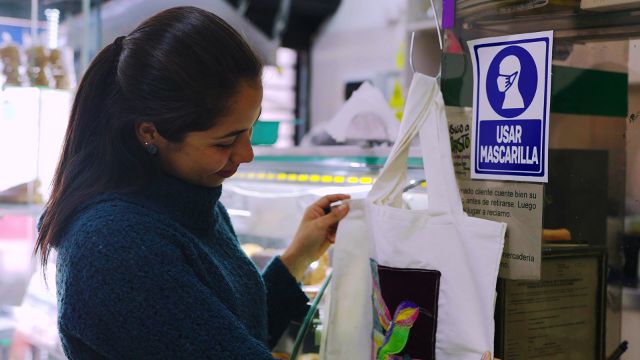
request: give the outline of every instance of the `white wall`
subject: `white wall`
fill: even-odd
[[[405,37],[406,0],[343,0],[335,15],[323,26],[315,40],[311,52],[311,121],[312,125],[329,120],[344,101],[344,87],[347,82],[379,78],[396,70],[396,57]]]
[[[406,0],[343,0],[339,8],[332,18],[327,23],[323,31],[324,35],[336,33],[339,33],[383,27],[387,24],[400,20],[406,7]]]

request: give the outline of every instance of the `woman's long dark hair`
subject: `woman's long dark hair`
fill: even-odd
[[[147,121],[153,122],[159,134],[171,142],[181,142],[187,132],[206,130],[215,124],[217,118],[224,114],[241,83],[259,84],[262,71],[262,63],[238,33],[224,21],[212,13],[193,7],[176,7],[159,13],[145,21],[126,37],[118,39],[106,47],[97,55],[84,74],[75,97],[61,155],[53,181],[52,193],[41,221],[35,252],[40,254],[42,265],[46,266],[49,252],[58,245],[64,231],[83,204],[97,195],[111,191],[133,190],[145,186],[160,172],[158,163],[144,150],[135,133],[136,124]]]

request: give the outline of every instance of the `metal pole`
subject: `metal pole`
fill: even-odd
[[[91,38],[90,23],[90,0],[82,0],[82,10],[83,32],[83,40],[81,48],[81,57],[80,61],[81,69],[80,73],[83,74],[89,64],[89,54]]]
[[[33,42],[31,43],[35,45],[37,37],[37,31],[38,9],[38,0],[31,0],[31,21],[30,25],[31,29],[30,29],[32,41]]]
[[[297,71],[297,97],[296,101],[297,105],[296,113],[296,117],[300,122],[296,124],[294,139],[295,145],[299,145],[307,131],[311,126],[309,103],[310,71],[310,56],[308,50],[301,50],[297,52],[297,63],[296,67]]]
[[[237,9],[239,14],[243,16],[245,16],[246,13],[250,5],[250,0],[241,0],[238,5]]]
[[[272,32],[272,39],[276,39],[280,45],[283,32],[286,28],[288,22],[291,9],[292,1],[290,0],[280,0],[280,4],[274,21]]]
[[[35,168],[36,172],[34,181],[30,181],[27,186],[29,203],[33,205],[35,198],[36,183],[39,178],[39,163],[40,155],[41,115],[39,112],[38,117],[38,125],[36,137],[37,141],[36,160]],[[31,20],[30,24],[31,42],[31,47],[35,47],[37,43],[37,31],[38,9],[38,0],[31,0]],[[38,111],[40,111],[40,98],[41,92],[39,89],[38,94]],[[33,57],[29,63],[29,67],[35,66],[35,58]]]
[[[102,27],[102,0],[97,0],[95,5],[96,21],[96,46],[97,50],[99,50],[103,47],[102,42],[103,38]]]

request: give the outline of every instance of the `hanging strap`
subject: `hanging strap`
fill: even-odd
[[[378,178],[369,194],[368,199],[376,204],[397,207],[402,207],[402,190],[407,184],[407,169],[406,164],[412,140],[419,134],[421,144],[427,189],[429,197],[429,211],[436,212],[449,212],[454,213],[463,212],[453,170],[450,143],[446,118],[442,96],[436,79],[416,72],[413,77],[409,91],[399,134],[388,158]]]
[[[426,117],[424,125],[420,131],[421,148],[423,157],[425,175],[427,180],[427,188],[429,199],[429,210],[439,212],[446,211],[459,216],[464,212],[454,170],[449,132],[449,126],[447,121],[443,98],[436,81],[437,93]]]

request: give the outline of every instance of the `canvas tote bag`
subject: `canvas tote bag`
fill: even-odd
[[[506,224],[470,217],[464,213],[453,170],[448,129],[442,96],[436,79],[415,73],[410,87],[400,132],[383,169],[365,201],[353,203],[351,213],[340,223],[334,250],[334,275],[326,322],[327,329],[321,345],[321,358],[326,359],[399,359],[480,360],[485,352],[493,350],[495,289]],[[427,210],[410,210],[403,207],[402,192],[407,183],[406,162],[411,141],[419,135],[427,184],[428,206]]]

